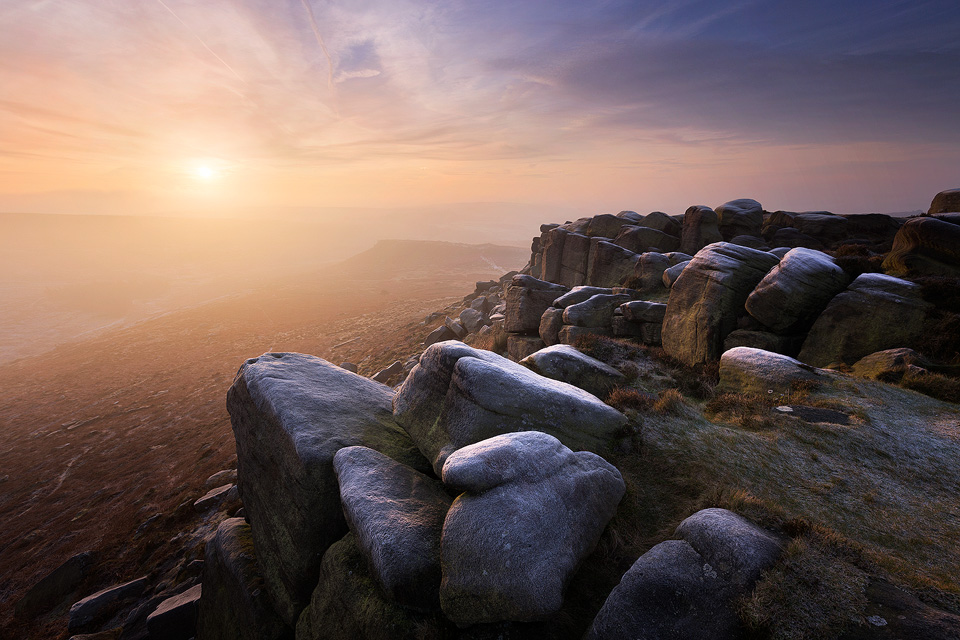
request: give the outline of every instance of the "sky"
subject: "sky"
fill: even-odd
[[[960,186],[960,4],[953,0],[670,1],[278,0],[20,0],[0,5],[0,211],[208,215],[234,211],[322,210],[333,207],[427,207],[452,203],[507,202],[594,212],[627,210],[680,212],[692,204],[716,205],[740,197],[756,197],[767,209],[895,212],[925,209],[938,191]]]

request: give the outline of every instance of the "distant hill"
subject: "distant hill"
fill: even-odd
[[[380,240],[375,246],[352,257],[332,267],[329,271],[349,274],[353,277],[366,278],[419,277],[432,273],[443,274],[488,273],[492,276],[498,276],[509,271],[522,269],[529,259],[530,251],[526,248],[488,244],[477,245],[436,241],[398,240]]]

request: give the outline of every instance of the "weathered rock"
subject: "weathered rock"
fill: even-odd
[[[763,219],[763,209],[760,203],[752,199],[738,199],[723,204],[715,209],[718,219],[718,226],[723,239],[728,240],[741,235],[760,236]]]
[[[791,356],[795,356],[799,351],[805,336],[801,335],[791,335],[785,336],[763,331],[737,329],[729,334],[724,341],[724,352],[737,347],[749,347]]]
[[[776,247],[788,247],[792,248],[801,247],[817,250],[824,249],[823,243],[815,238],[807,235],[792,227],[778,229],[773,235],[770,242]]]
[[[518,362],[524,358],[546,346],[542,339],[537,335],[530,336],[526,335],[510,334],[507,338],[507,357],[514,362]]]
[[[622,304],[631,300],[631,296],[624,294],[597,294],[582,302],[567,306],[563,312],[563,323],[571,325],[585,327],[606,327],[610,325],[614,310]]]
[[[506,298],[506,317],[503,328],[508,332],[525,333],[538,331],[540,319],[544,311],[551,306],[554,300],[568,291],[566,287],[534,279],[523,279],[518,275],[507,289]]]
[[[358,373],[358,369],[357,365],[351,362],[344,361],[339,366],[344,369],[353,373]]]
[[[435,329],[427,336],[423,342],[424,347],[429,346],[438,342],[449,340],[456,339],[455,334],[449,329],[444,324]],[[353,367],[342,367],[353,373],[357,373],[355,364]]]
[[[461,339],[465,337],[468,332],[459,321],[446,316],[444,319],[444,325],[457,339]]]
[[[636,224],[643,220],[644,216],[634,211],[626,210],[618,212],[617,217],[625,219],[630,224]]]
[[[666,312],[666,304],[639,300],[624,303],[619,307],[625,319],[635,322],[647,322],[662,323]]]
[[[699,250],[708,245],[723,240],[718,225],[718,216],[714,210],[706,206],[696,205],[688,208],[684,215],[681,239],[680,251],[690,255],[695,255]]]
[[[655,229],[672,236],[679,238],[682,232],[682,223],[678,221],[674,218],[662,212],[655,211],[642,217],[643,218],[634,224]]]
[[[719,508],[708,508],[695,513],[680,523],[675,533],[690,544],[721,578],[733,585],[738,593],[744,593],[755,583],[763,571],[774,564],[782,551],[782,543],[777,537],[746,519],[728,510]]]
[[[852,373],[858,376],[873,379],[882,379],[889,381],[903,375],[910,365],[925,370],[931,366],[931,362],[912,349],[906,348],[898,348],[880,351],[863,357],[852,366]]]
[[[568,233],[564,240],[559,283],[569,287],[586,284],[586,274],[588,265],[591,240],[589,236],[578,233]]]
[[[791,247],[776,247],[768,251],[768,252],[778,257],[778,259],[782,259],[791,249]]]
[[[794,390],[798,383],[829,383],[835,374],[805,364],[793,358],[780,354],[747,347],[737,347],[723,353],[720,359],[720,376],[719,389],[732,393],[779,394],[787,394]]]
[[[15,606],[15,615],[27,618],[32,618],[52,609],[78,588],[97,560],[97,552],[87,551],[72,556],[30,588]]]
[[[615,238],[620,230],[625,225],[630,222],[619,216],[611,214],[599,214],[591,218],[586,229],[586,235],[592,237]]]
[[[718,360],[726,336],[736,328],[737,319],[750,292],[779,261],[775,255],[727,243],[716,243],[701,250],[683,271],[671,290],[663,326],[663,347],[669,354],[690,365]]]
[[[803,234],[815,238],[824,244],[831,245],[848,237],[848,220],[844,217],[827,212],[804,212],[798,214],[794,217],[793,226]]]
[[[745,235],[740,235],[732,238],[729,242],[738,245],[763,251],[768,251],[770,247],[769,248],[763,239],[757,236]]]
[[[641,338],[644,334],[644,328],[648,323],[630,321],[619,315],[615,315],[612,320],[611,325],[611,329],[613,337]]]
[[[738,622],[735,608],[727,597],[728,585],[685,540],[669,540],[656,545],[637,560],[610,594],[583,640],[699,640],[705,638],[720,640],[735,638]]]
[[[614,243],[636,254],[640,254],[650,251],[662,252],[675,251],[679,249],[680,243],[678,236],[670,235],[657,229],[639,225],[637,226],[624,226],[614,240]]]
[[[661,278],[663,285],[669,289],[673,287],[674,284],[690,261],[688,260],[677,264],[665,269]]]
[[[556,228],[545,231],[541,237],[542,254],[541,269],[541,276],[542,280],[554,283],[559,283],[561,275],[563,251],[564,242],[568,232],[562,228]]]
[[[152,639],[163,640],[188,640],[195,637],[197,629],[197,621],[199,604],[201,597],[202,585],[198,584],[175,596],[168,598],[162,602],[156,610],[147,617],[146,626]]]
[[[225,501],[229,494],[237,486],[231,483],[218,487],[213,488],[200,498],[195,501],[193,505],[196,511],[203,512],[215,508]]]
[[[745,307],[749,314],[774,332],[784,333],[805,331],[823,310],[831,299],[846,288],[851,278],[834,261],[830,256],[818,251],[797,247],[786,254],[783,258],[761,281],[746,300]]]
[[[444,613],[459,626],[488,622],[540,620],[560,610],[566,586],[583,559],[592,552],[626,488],[617,469],[595,454],[583,451],[574,453],[552,436],[534,431],[501,435],[459,450],[450,456],[442,469],[442,479],[447,485],[464,492],[453,503],[444,524],[441,551],[443,574],[440,597]]]
[[[245,362],[226,396],[236,441],[240,493],[252,529],[261,570],[276,610],[287,624],[292,626],[315,586],[322,552],[348,530],[340,504],[339,491],[332,465],[333,455],[343,446],[360,445],[371,447],[415,468],[428,468],[411,440],[393,419],[391,404],[393,393],[388,387],[346,371],[314,356],[288,353],[271,353]]]
[[[636,266],[635,275],[636,285],[639,290],[647,293],[662,290],[663,284],[663,274],[667,269],[671,267],[670,259],[664,254],[653,252],[649,252],[641,255],[640,259]]]
[[[892,249],[883,261],[882,267],[886,273],[897,276],[919,276],[924,275],[960,277],[960,226],[936,218],[922,217],[908,220],[900,229],[895,237]]]
[[[565,307],[585,301],[597,294],[605,294],[610,295],[614,293],[613,289],[608,287],[582,286],[572,287],[569,292],[565,293],[554,300],[553,306],[562,310]]]
[[[681,263],[687,262],[693,258],[693,256],[679,251],[675,251],[673,252],[668,252],[664,254],[669,260],[671,267]]]
[[[586,281],[591,285],[604,287],[620,285],[634,273],[635,266],[640,259],[640,255],[622,247],[599,238],[593,238],[592,243]]]
[[[545,346],[551,346],[559,343],[559,332],[563,326],[563,309],[551,307],[546,310],[542,316],[539,328],[539,335]]]
[[[482,315],[486,315],[495,303],[491,304],[491,300],[498,300],[496,295],[487,296],[485,295],[479,295],[470,302],[469,308],[477,311]],[[461,318],[461,324],[465,324],[462,317]]]
[[[521,360],[520,364],[543,376],[572,384],[600,398],[604,398],[613,387],[624,382],[624,375],[612,367],[583,353],[569,345],[557,344],[540,350]]]
[[[370,573],[389,599],[404,605],[423,610],[439,610],[438,592],[441,580],[440,561],[440,536],[446,514],[452,500],[438,482],[369,448],[357,446],[342,449],[334,456],[334,468],[340,484],[340,492],[346,519],[370,568]]]
[[[558,335],[561,344],[576,345],[579,338],[590,335],[605,336],[613,336],[612,327],[582,327],[570,325],[564,325],[561,329]]]
[[[705,509],[682,521],[676,532],[684,540],[672,540],[658,544],[640,558],[623,577],[620,583],[611,593],[586,636],[586,640],[642,640],[720,638],[739,637],[739,623],[734,601],[750,590],[762,571],[775,563],[781,551],[781,542],[764,530],[736,514],[723,509]]]
[[[143,577],[101,590],[73,604],[70,609],[68,627],[70,631],[82,631],[114,614],[119,604],[125,601],[131,601],[141,596],[147,585],[147,577]]]
[[[928,213],[931,215],[943,213],[960,212],[960,189],[952,189],[942,191],[935,196],[932,201]]]
[[[487,320],[481,311],[473,308],[467,308],[462,311],[459,316],[460,324],[466,329],[468,333],[475,333],[483,326],[487,323]]]
[[[851,238],[864,238],[879,244],[892,241],[903,221],[885,214],[844,214],[843,217],[848,220],[847,232]]]
[[[918,285],[884,274],[866,273],[857,277],[846,290],[833,298],[811,327],[797,358],[808,364],[821,367],[840,362],[851,364],[871,353],[893,348],[917,346],[935,310],[932,304],[923,300]]]
[[[574,449],[605,450],[616,442],[626,417],[577,387],[539,376],[526,368],[489,351],[476,350],[455,341],[435,345],[425,350],[420,362],[403,384],[394,400],[394,412],[397,420],[408,432],[439,473],[447,457],[457,449],[505,432],[539,430],[553,434]]]
[[[240,517],[226,520],[220,524],[214,536],[206,545],[203,567],[202,590],[196,627],[198,640],[293,640],[293,629],[286,626],[271,606],[257,560],[250,526]]]
[[[404,367],[403,362],[397,360],[387,367],[379,371],[370,378],[374,381],[383,384],[385,384],[392,378],[404,372]]]
[[[351,533],[330,547],[323,556],[318,583],[308,606],[300,617],[296,629],[296,640],[419,640],[425,637],[450,637],[450,624],[438,614],[423,614],[402,606],[385,598],[369,572],[368,564],[357,544],[355,535]]]
[[[210,489],[228,484],[235,484],[237,479],[237,473],[236,469],[225,469],[227,470],[218,471],[207,478],[204,483],[204,487]]]

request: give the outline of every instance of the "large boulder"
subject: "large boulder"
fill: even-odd
[[[829,381],[836,375],[824,370],[814,368],[788,356],[750,347],[736,347],[723,353],[720,359],[719,373],[720,379],[718,388],[723,391],[739,393],[770,394],[789,394],[800,383],[820,383]]]
[[[627,294],[597,294],[582,302],[568,306],[563,310],[563,323],[571,325],[585,327],[605,327],[610,326],[614,311],[622,304],[629,301],[633,298]]]
[[[563,309],[554,307],[550,307],[542,314],[539,330],[539,335],[544,344],[548,347],[559,343],[559,333],[563,326]]]
[[[901,377],[910,367],[914,371],[931,367],[932,363],[914,350],[907,348],[897,348],[876,352],[863,357],[852,366],[851,372],[857,376],[874,379],[883,379],[889,381],[893,377]]]
[[[935,312],[934,306],[923,299],[918,285],[892,276],[874,273],[866,273],[857,277],[846,290],[834,297],[813,324],[799,353],[798,359],[813,366],[824,367],[839,363],[852,364],[864,356],[881,350],[903,347],[914,347],[918,344]]]
[[[772,236],[770,242],[775,247],[787,247],[792,248],[801,247],[819,250],[825,247],[823,243],[814,237],[804,234],[797,229],[792,227],[788,227],[777,230]]]
[[[327,549],[322,559],[319,578],[309,604],[300,617],[296,627],[296,640],[419,640],[425,637],[451,637],[451,625],[438,613],[423,613],[403,606],[386,598],[370,573],[368,563],[357,543],[356,536],[350,533]]]
[[[663,285],[670,290],[690,261],[688,260],[674,265],[664,270],[661,278]]]
[[[637,225],[638,226],[623,226],[614,240],[614,243],[634,253],[638,254],[650,251],[665,252],[678,250],[680,246],[680,241],[678,237],[650,227]]]
[[[434,344],[423,353],[419,363],[405,380],[394,400],[394,416],[411,436],[439,474],[447,457],[458,449],[502,433],[535,430],[550,432],[571,448],[598,451],[608,450],[621,436],[626,417],[594,396],[572,385],[546,378],[492,352],[474,349],[457,341]]]
[[[361,550],[368,562],[371,575],[389,599],[407,606],[427,611],[439,609],[438,592],[441,578],[440,565],[440,534],[451,500],[439,482],[366,446],[345,447],[336,453],[333,464],[339,482],[344,514]]]
[[[615,238],[623,226],[629,224],[629,221],[620,216],[611,214],[599,214],[591,217],[585,231],[586,235],[590,237]]]
[[[688,208],[684,214],[681,239],[680,251],[693,256],[702,248],[723,239],[719,230],[717,213],[711,208],[700,205],[696,205]]]
[[[202,593],[202,584],[197,584],[181,593],[165,599],[146,619],[146,626],[151,638],[161,638],[165,640],[189,640],[197,635],[197,625],[198,609]]]
[[[683,539],[663,542],[650,549],[630,568],[608,597],[584,640],[698,640],[702,638],[722,639],[739,637],[741,632],[735,606],[737,599],[749,592],[762,572],[774,564],[781,553],[781,540],[740,516],[724,509],[710,508],[693,514],[678,526],[676,534]]]
[[[640,254],[599,238],[593,238],[592,243],[586,281],[591,285],[603,287],[611,287],[620,285],[634,273],[635,266],[640,259]]]
[[[635,282],[634,286],[639,290],[646,293],[662,290],[663,286],[663,274],[672,264],[670,258],[665,254],[654,252],[648,252],[641,255],[640,259],[636,265],[634,278]]]
[[[284,623],[272,608],[258,563],[254,548],[251,527],[240,517],[226,520],[220,524],[215,534],[205,546],[201,595],[197,624],[197,640],[293,640],[293,630]]]
[[[772,270],[768,272],[747,299],[745,305],[747,312],[758,321],[775,332],[781,333],[806,330],[834,296],[844,290],[850,281],[849,276],[826,253],[804,248],[795,248],[788,252]]]
[[[555,299],[553,303],[554,307],[561,309],[571,305],[586,301],[593,296],[599,294],[613,294],[613,288],[607,287],[585,286],[577,286]]]
[[[832,212],[805,212],[795,215],[792,225],[803,234],[815,238],[824,244],[831,245],[847,238],[849,224],[847,218],[831,213]]]
[[[562,228],[553,228],[542,231],[541,240],[541,279],[553,283],[559,283],[561,275],[564,240],[569,232]]]
[[[955,212],[960,212],[960,189],[951,189],[942,191],[935,196],[928,211],[930,215]]]
[[[780,262],[773,254],[726,243],[715,243],[701,250],[686,267],[674,284],[668,302],[662,329],[663,346],[666,352],[689,365],[719,360],[725,337],[737,327],[737,320],[750,293],[769,271]]]
[[[731,201],[723,204],[715,209],[718,219],[719,230],[724,240],[728,240],[741,235],[760,236],[763,219],[763,209],[760,203],[752,199],[745,198]]]
[[[147,577],[142,577],[128,582],[103,589],[78,601],[71,606],[69,611],[68,628],[71,632],[86,630],[116,613],[119,605],[125,602],[130,602],[140,597],[145,591],[147,584]]]
[[[894,238],[893,247],[884,260],[882,266],[885,272],[897,276],[920,276],[924,275],[960,277],[960,225],[929,217],[921,217],[908,220],[900,229]]]
[[[275,608],[287,625],[293,626],[315,587],[322,551],[347,532],[332,462],[334,454],[343,446],[367,445],[415,468],[428,469],[413,442],[392,418],[392,389],[313,356],[291,353],[270,353],[249,360],[241,367],[226,397],[235,436],[238,461],[238,484],[247,517],[251,525],[260,567]]]
[[[635,224],[655,229],[672,236],[679,238],[682,232],[682,224],[674,218],[665,213],[659,211],[655,211],[644,216]]]
[[[613,387],[623,383],[625,379],[624,375],[609,365],[585,354],[570,345],[556,344],[540,350],[521,360],[520,364],[543,376],[572,384],[600,398],[605,397]]]
[[[566,287],[527,276],[518,275],[513,278],[506,292],[506,311],[504,325],[504,329],[510,332],[525,333],[534,332],[538,330],[541,317],[544,311],[551,306],[554,300],[568,291]]]
[[[589,260],[591,241],[589,236],[578,233],[568,233],[565,237],[563,247],[559,283],[569,287],[586,284],[586,277]]]
[[[624,318],[633,322],[645,322],[662,323],[666,313],[666,305],[662,303],[658,303],[641,300],[637,300],[624,303],[619,307]]]
[[[584,558],[592,552],[625,491],[623,479],[617,469],[595,454],[583,451],[574,453],[549,434],[531,431],[505,434],[464,448],[449,456],[443,468],[442,479],[449,486],[463,492],[452,504],[444,525],[442,543],[443,580],[440,597],[444,613],[460,627],[487,622],[540,620],[559,611],[567,584]]]

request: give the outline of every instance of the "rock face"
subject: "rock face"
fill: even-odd
[[[634,273],[636,263],[640,260],[640,255],[631,250],[622,247],[599,238],[594,238],[591,242],[590,258],[587,273],[586,280],[589,284],[604,287],[611,287],[620,285]],[[653,230],[647,230],[656,233],[660,233]]]
[[[137,598],[143,593],[147,585],[147,577],[142,577],[135,580],[101,590],[73,604],[70,609],[68,627],[69,631],[81,631],[105,617],[112,614],[114,606],[122,601]]]
[[[749,591],[762,571],[773,564],[781,552],[780,542],[770,534],[736,514],[722,509],[706,509],[691,516],[681,523],[676,532],[683,539],[661,542],[642,556],[623,577],[606,601],[585,638],[589,640],[654,640],[669,639],[686,640],[734,638],[740,636],[734,601]]]
[[[344,446],[359,445],[369,446],[411,466],[426,469],[422,458],[412,442],[393,419],[391,407],[392,393],[389,388],[345,370],[314,356],[288,353],[271,353],[245,362],[226,396],[236,441],[239,486],[247,519],[251,523],[259,564],[275,608],[286,623],[292,627],[315,586],[322,552],[347,531],[332,463],[335,452]]]
[[[671,288],[689,263],[689,259],[688,261],[681,262],[664,270],[662,277],[663,285],[668,288]]]
[[[560,610],[567,583],[583,559],[592,551],[626,489],[619,472],[600,457],[588,452],[572,452],[550,435],[533,431],[501,435],[460,450],[448,457],[442,475],[445,484],[465,492],[454,501],[444,525],[442,544],[443,580],[440,597],[444,613],[460,627],[483,622],[539,620]]]
[[[445,516],[452,500],[438,482],[367,447],[355,446],[341,449],[335,454],[333,464],[339,482],[343,508],[347,521],[370,568],[370,573],[388,598],[401,604],[423,610],[439,610],[438,592],[440,584],[440,536]]]
[[[541,318],[539,329],[539,336],[547,347],[559,343],[559,332],[563,326],[563,310],[559,308],[551,307],[544,312]]]
[[[641,255],[640,259],[637,263],[634,277],[639,290],[645,292],[652,292],[663,289],[663,274],[671,265],[670,258],[664,254],[653,252],[648,252]]]
[[[620,308],[625,319],[635,322],[649,322],[662,323],[666,313],[666,304],[658,303],[640,300],[623,303]]]
[[[636,254],[640,254],[648,251],[665,252],[678,250],[681,242],[677,236],[670,235],[660,230],[646,226],[623,226],[614,240],[614,243]]]
[[[763,222],[763,209],[760,203],[752,199],[738,199],[726,203],[716,208],[719,229],[723,239],[728,240],[740,235],[759,236]]]
[[[834,261],[830,256],[818,251],[802,248],[795,248],[788,252],[780,262],[765,276],[746,300],[745,307],[749,314],[771,330],[782,333],[807,329],[834,296],[844,290],[851,279]]]
[[[351,533],[331,546],[322,557],[319,579],[308,606],[300,617],[296,629],[296,640],[416,640],[426,637],[450,637],[448,627],[452,626],[439,615],[422,614],[385,599],[369,572],[368,565],[357,544],[355,536]]]
[[[146,624],[151,638],[163,638],[167,640],[188,640],[195,637],[197,624],[198,608],[202,590],[202,585],[198,584],[177,595],[163,601],[157,609],[147,617]]]
[[[943,191],[937,194],[932,201],[931,205],[928,212],[930,215],[954,212],[960,212],[960,189],[952,189]]]
[[[826,245],[831,245],[846,238],[848,234],[848,220],[844,217],[827,212],[805,212],[795,215],[793,221],[793,226],[804,235],[812,237]]]
[[[543,376],[571,384],[601,398],[605,397],[612,388],[624,381],[624,375],[608,365],[583,353],[569,345],[557,344],[543,349],[521,360],[520,364]]]
[[[595,295],[602,294],[609,295],[613,294],[613,289],[609,287],[579,286],[574,288],[555,299],[553,306],[562,309],[575,304],[583,302]]]
[[[885,349],[915,346],[923,334],[933,312],[933,305],[921,299],[919,285],[887,275],[872,273],[866,273],[857,277],[846,290],[833,298],[814,323],[797,358],[813,366],[824,367],[834,363],[852,364],[864,356]]]
[[[719,218],[714,210],[706,206],[696,205],[687,209],[684,215],[681,240],[680,251],[690,255],[695,255],[699,250],[708,245],[723,240],[718,225]]]
[[[541,317],[544,311],[551,306],[554,300],[569,290],[565,287],[526,276],[515,276],[506,293],[506,316],[503,329],[510,332],[525,333],[534,332],[538,330]]]
[[[891,275],[902,276],[928,275],[954,277],[960,277],[960,225],[933,218],[914,218],[907,221],[896,234],[892,249],[883,262],[883,270]]]
[[[614,310],[622,304],[631,300],[631,296],[626,294],[597,294],[582,302],[568,306],[563,311],[563,323],[571,325],[585,327],[606,327],[610,325]]]
[[[663,346],[666,352],[689,365],[718,360],[727,335],[736,328],[737,320],[751,291],[780,260],[771,254],[728,243],[716,243],[702,249],[686,267],[671,290],[662,329]]]
[[[404,427],[439,474],[447,457],[460,448],[506,432],[536,430],[552,433],[573,449],[605,450],[615,442],[626,419],[622,414],[577,387],[537,375],[528,369],[489,351],[477,350],[457,342],[443,342],[428,348],[401,387],[394,400],[394,414],[398,423]]]
[[[264,586],[264,581],[258,565],[250,526],[241,518],[232,518],[221,523],[212,539],[206,545],[203,569],[202,590],[197,623],[197,640],[292,640],[293,629],[286,626],[272,608]]]

